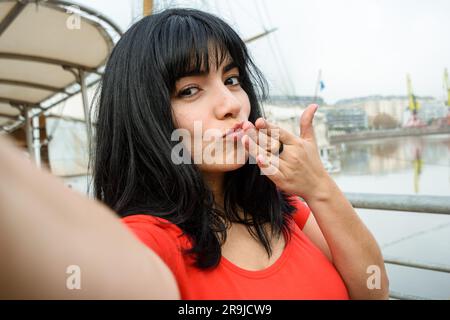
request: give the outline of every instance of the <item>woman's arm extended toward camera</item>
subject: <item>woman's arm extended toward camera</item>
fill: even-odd
[[[0,136],[0,298],[5,299],[160,299],[179,299],[179,294],[176,282],[170,270],[155,253],[140,243],[113,212],[99,202],[91,200],[66,187],[59,180],[48,173],[39,170],[26,161],[10,142]]]

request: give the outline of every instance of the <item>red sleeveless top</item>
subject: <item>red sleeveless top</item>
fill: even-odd
[[[170,269],[176,278],[182,299],[207,299],[211,300],[234,299],[349,299],[348,293],[342,279],[332,263],[327,258],[309,239],[302,231],[310,213],[309,207],[297,197],[292,197],[292,203],[296,208],[291,228],[291,239],[287,243],[281,256],[271,265],[263,270],[253,271],[242,269],[222,256],[218,266],[212,270],[202,270],[192,265],[192,258],[181,255],[180,248],[190,248],[190,241],[186,235],[181,236],[182,230],[175,225],[164,219],[145,215],[133,215],[121,219],[144,244],[157,253]]]

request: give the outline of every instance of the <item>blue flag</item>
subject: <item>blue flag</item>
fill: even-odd
[[[320,91],[322,91],[325,87],[325,85],[323,81],[321,79],[320,84]]]

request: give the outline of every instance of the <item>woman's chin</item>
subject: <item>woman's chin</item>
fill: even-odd
[[[225,172],[233,171],[238,169],[242,167],[246,163],[227,163],[225,164],[217,164],[209,165],[208,170],[207,168],[208,171]]]
[[[212,163],[203,163],[199,165],[199,167],[202,171],[211,172],[224,172],[233,171],[238,169],[244,166],[248,159],[248,153],[246,152],[244,156],[239,157],[239,158],[235,156],[233,157],[229,156],[228,158],[224,159],[218,159],[216,160]]]

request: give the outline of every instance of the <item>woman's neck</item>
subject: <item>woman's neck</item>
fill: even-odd
[[[210,189],[213,192],[215,203],[220,209],[224,210],[224,183],[225,173],[221,172],[202,172],[203,178],[206,184]],[[244,217],[242,210],[239,210],[239,215],[242,220]]]
[[[224,173],[222,172],[202,172],[204,181],[207,186],[209,187],[212,192],[214,196],[215,201],[217,205],[223,208],[224,202],[224,190],[223,186],[224,180]]]

